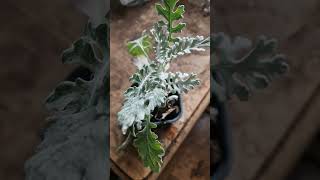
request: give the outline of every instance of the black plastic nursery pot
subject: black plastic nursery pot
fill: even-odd
[[[210,105],[214,107],[218,111],[216,123],[214,125],[211,121],[210,128],[210,137],[211,141],[216,140],[218,144],[220,147],[221,153],[220,158],[218,162],[214,164],[211,164],[211,171],[210,175],[212,180],[223,180],[229,173],[231,169],[232,160],[231,155],[231,139],[230,122],[228,118],[227,113],[226,104],[223,102],[219,101],[219,99],[213,94],[211,94],[211,103]],[[210,154],[214,156],[216,155],[212,154]]]
[[[164,118],[157,118],[155,115],[157,111],[157,107],[155,110],[155,111],[151,113],[154,115],[152,119],[150,120],[153,122],[159,127],[164,127],[173,123],[180,119],[181,116],[183,112],[182,99],[181,95],[178,93],[174,94],[172,94],[178,96],[178,100],[174,103],[174,107],[175,106],[179,107],[177,109],[179,110],[175,111],[174,111],[169,114]]]
[[[159,107],[156,107],[154,111],[150,114],[152,114],[151,122],[155,123],[157,126],[157,128],[166,127],[180,119],[181,115],[182,116],[183,111],[182,100],[182,95],[181,97],[180,93],[175,93],[173,94],[169,94],[171,97],[171,95],[175,95],[178,97],[177,101],[176,101],[171,105],[173,106],[177,106],[177,111],[173,111],[170,113],[164,118],[158,118],[160,117],[156,114],[161,115],[163,114],[159,114]],[[136,85],[134,84],[130,86],[132,87]],[[167,110],[166,108],[165,111]]]

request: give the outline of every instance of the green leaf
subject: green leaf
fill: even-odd
[[[160,170],[162,162],[162,158],[164,154],[164,150],[161,145],[161,144],[158,140],[158,136],[151,130],[157,127],[157,125],[151,122],[150,121],[150,116],[146,116],[145,119],[144,128],[136,134],[136,138],[134,141],[134,146],[137,148],[139,155],[143,161],[145,167],[149,167],[152,171],[156,172],[160,172]]]
[[[158,14],[163,16],[167,21],[167,29],[169,33],[168,40],[169,41],[171,42],[176,40],[177,39],[172,36],[173,33],[177,33],[182,31],[182,29],[187,25],[184,23],[178,23],[175,27],[174,22],[175,21],[183,18],[183,14],[185,13],[184,5],[179,5],[176,9],[176,5],[179,0],[164,0],[164,6],[160,4],[157,3],[155,6],[158,13]]]
[[[128,51],[131,55],[135,57],[144,56],[148,58],[148,54],[152,48],[152,45],[150,36],[146,35],[143,35],[143,36],[135,40],[128,42],[127,46],[128,50]]]

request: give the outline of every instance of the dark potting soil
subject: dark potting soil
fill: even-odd
[[[152,113],[153,117],[151,121],[161,126],[165,125],[170,124],[177,121],[181,116],[182,114],[182,100],[180,94],[176,93],[177,94],[169,94],[169,96],[173,95],[177,95],[178,97],[178,99],[171,104],[171,108],[169,106],[168,108],[168,104],[166,107],[162,108],[156,108]],[[172,112],[171,112],[164,117],[166,118],[161,118],[163,115],[165,113],[170,110],[170,109],[172,109]],[[177,109],[173,109],[172,107],[174,107]]]

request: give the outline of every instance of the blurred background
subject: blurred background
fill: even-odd
[[[255,92],[248,102],[241,102],[234,98],[227,104],[229,115],[232,151],[232,167],[226,180],[250,180],[263,179],[267,180],[298,179],[315,180],[320,178],[320,155],[319,142],[320,104],[320,29],[319,19],[320,13],[320,2],[316,0],[301,1],[297,0],[272,0],[268,1],[260,0],[214,0],[213,4],[214,14],[213,19],[214,25],[213,32],[224,32],[232,37],[241,36],[255,41],[260,34],[278,40],[279,44],[278,52],[287,55],[290,70],[286,75],[273,81],[269,87],[264,90]]]
[[[47,1],[35,0],[30,1],[8,0],[2,0],[0,7],[0,15],[1,22],[0,35],[0,79],[1,83],[0,94],[0,171],[0,180],[19,180],[24,179],[24,161],[33,155],[37,144],[40,142],[39,133],[41,129],[45,124],[46,111],[43,105],[44,100],[54,87],[70,73],[74,67],[70,66],[62,65],[60,55],[64,49],[68,48],[74,40],[79,37],[87,20],[87,18],[74,8],[72,4],[64,0]]]

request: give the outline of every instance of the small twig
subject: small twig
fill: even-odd
[[[129,144],[132,140],[131,130],[130,132],[129,130],[129,133],[125,140],[117,149],[117,151],[121,151],[125,149]]]

